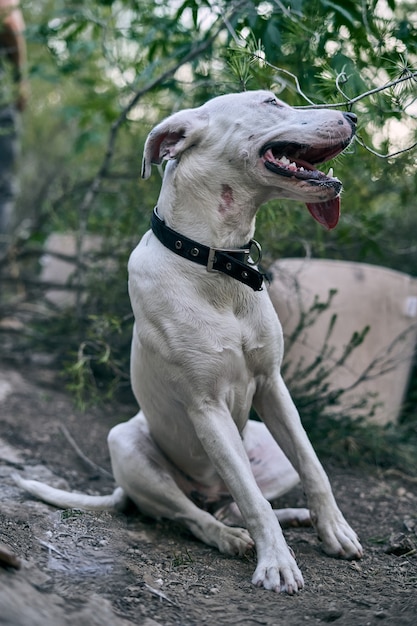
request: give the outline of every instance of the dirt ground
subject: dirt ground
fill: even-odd
[[[255,565],[254,555],[243,560],[227,557],[193,539],[186,531],[171,523],[150,520],[133,510],[126,514],[92,513],[58,510],[35,500],[15,487],[10,477],[13,471],[63,487],[94,493],[107,493],[114,487],[111,478],[86,463],[64,433],[70,433],[86,457],[105,470],[111,471],[105,436],[112,425],[131,416],[133,408],[123,405],[78,412],[49,372],[37,367],[18,372],[0,364],[0,541],[20,559],[22,568],[0,567],[0,624],[11,626],[119,626],[133,624],[148,626],[232,625],[239,626],[272,625],[294,626],[335,622],[347,626],[384,625],[409,626],[417,624],[417,482],[395,473],[357,470],[347,472],[339,467],[327,467],[340,507],[359,534],[366,551],[362,562],[348,562],[327,558],[322,551],[312,529],[296,529],[284,532],[304,573],[306,585],[302,592],[292,597],[254,588],[250,581]],[[302,490],[294,490],[279,505],[305,506]]]

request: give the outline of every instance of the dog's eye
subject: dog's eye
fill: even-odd
[[[270,104],[278,107],[283,108],[283,107],[276,98],[270,98],[265,101],[266,104]]]

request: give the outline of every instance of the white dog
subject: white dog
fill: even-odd
[[[149,178],[152,165],[169,159],[151,227],[129,258],[129,290],[135,318],[131,359],[131,382],[141,410],[133,419],[112,429],[108,439],[117,488],[111,496],[85,496],[57,490],[37,482],[17,478],[19,485],[56,506],[95,509],[117,507],[129,496],[146,515],[182,521],[197,538],[225,553],[242,555],[255,545],[258,563],[252,579],[255,585],[292,594],[303,588],[303,578],[292,553],[285,542],[279,521],[303,524],[313,522],[326,554],[349,559],[362,557],[362,548],[337,506],[327,477],[315,454],[280,373],[283,350],[282,330],[260,275],[249,256],[258,257],[258,245],[252,241],[258,207],[272,197],[305,201],[312,215],[328,229],[337,225],[341,181],[314,168],[315,164],[332,159],[350,143],[355,130],[355,115],[336,111],[294,109],[277,100],[272,92],[256,91],[217,97],[199,108],[181,111],[164,120],[150,133],[145,146],[142,175]],[[293,487],[301,479],[310,510],[273,511],[269,502]],[[247,420],[252,404],[263,422]]]

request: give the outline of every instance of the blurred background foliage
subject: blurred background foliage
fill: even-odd
[[[292,74],[296,76],[303,92],[315,103],[343,102],[336,79],[349,99],[412,72],[417,60],[417,8],[411,3],[397,1],[348,1],[335,3],[325,0],[215,2],[200,0],[161,2],[155,0],[142,2],[93,0],[73,2],[22,0],[28,28],[29,70],[32,93],[30,110],[25,114],[19,219],[43,224],[38,234],[78,227],[83,196],[97,173],[106,152],[110,129],[138,92],[143,92],[120,126],[110,165],[103,178],[100,191],[88,214],[88,231],[102,234],[139,237],[145,227],[159,187],[158,175],[145,183],[139,180],[141,152],[145,137],[156,121],[182,107],[197,106],[214,95],[244,89],[271,88],[289,104],[304,106],[308,104],[298,92]],[[379,158],[357,144],[335,165],[336,173],[344,182],[343,218],[337,230],[325,234],[297,203],[276,203],[260,213],[259,232],[271,257],[303,253],[307,240],[314,255],[379,263],[414,274],[417,270],[414,233],[416,188],[415,149],[391,159]],[[416,142],[416,76],[408,81],[359,101],[351,107],[359,116],[359,136],[370,147],[386,155]]]
[[[102,393],[128,384],[128,359],[132,320],[126,287],[126,266],[130,252],[148,226],[161,182],[157,170],[146,183],[139,178],[141,153],[146,135],[157,121],[181,108],[199,105],[212,96],[243,89],[272,88],[281,99],[295,106],[339,103],[342,110],[352,110],[359,116],[358,141],[332,166],[344,185],[341,222],[336,230],[326,233],[313,221],[303,206],[295,202],[272,202],[260,210],[257,233],[268,261],[281,257],[306,255],[374,263],[417,275],[417,190],[416,149],[406,150],[417,142],[417,8],[414,2],[395,0],[261,0],[115,0],[21,0],[26,23],[31,91],[30,105],[23,118],[20,194],[12,246],[2,266],[3,278],[12,276],[32,301],[42,295],[37,281],[43,244],[49,233],[75,231],[80,239],[87,234],[103,235],[103,250],[93,270],[86,272],[82,257],[77,260],[77,282],[87,287],[84,299],[79,298],[76,306],[51,317],[37,311],[24,335],[16,338],[21,358],[28,358],[33,350],[50,350],[64,363],[71,388],[81,399],[102,397]],[[16,292],[3,299],[1,315],[10,314],[16,306]],[[408,411],[410,428],[417,434],[414,401]],[[382,91],[359,97],[394,80],[409,79]],[[409,396],[415,398],[415,381]]]

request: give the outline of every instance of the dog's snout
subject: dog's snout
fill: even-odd
[[[357,115],[351,112],[347,112],[343,113],[344,116],[352,126],[356,126],[357,122]]]

